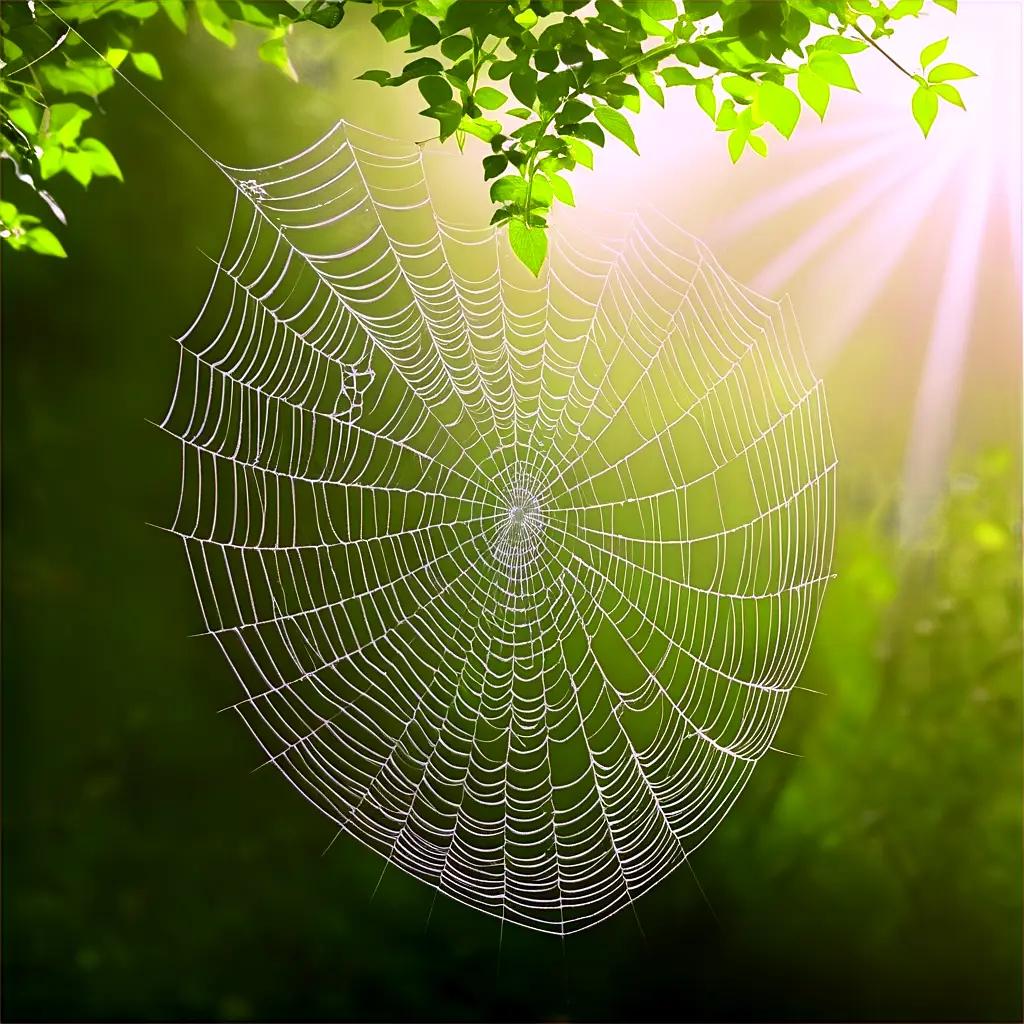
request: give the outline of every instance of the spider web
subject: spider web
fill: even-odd
[[[182,488],[173,528],[183,541],[207,625],[245,689],[235,708],[287,780],[345,831],[412,876],[481,911],[541,931],[564,934],[598,923],[630,903],[688,857],[725,816],[772,741],[805,661],[831,564],[835,460],[822,388],[808,368],[789,306],[764,300],[730,280],[704,246],[656,216],[635,219],[605,239],[552,231],[552,252],[539,283],[521,267],[495,228],[463,228],[440,217],[423,150],[340,123],[308,149],[279,163],[249,170],[219,165],[236,186],[230,227],[205,304],[181,341],[178,382],[162,427],[182,441]]]

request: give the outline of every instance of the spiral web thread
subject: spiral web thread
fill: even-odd
[[[769,302],[731,281],[701,244],[655,216],[632,220],[616,237],[573,239],[559,231],[540,282],[523,270],[495,228],[467,229],[441,219],[423,151],[341,123],[303,153],[260,169],[221,168],[236,185],[230,227],[203,310],[182,338],[176,391],[162,427],[182,441],[182,489],[173,529],[183,541],[208,628],[245,688],[236,710],[289,782],[347,832],[435,889],[503,920],[561,935],[595,924],[632,902],[693,852],[726,814],[773,738],[803,666],[831,565],[835,460],[822,389],[806,363],[788,305]]]

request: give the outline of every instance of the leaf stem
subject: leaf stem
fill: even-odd
[[[905,68],[897,61],[859,26],[856,22],[852,22],[852,26],[857,33],[870,45],[880,53],[892,64],[905,75],[915,81],[917,76],[916,76]]]

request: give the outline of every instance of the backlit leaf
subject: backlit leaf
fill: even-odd
[[[828,82],[805,65],[799,69],[797,76],[798,91],[808,105],[823,119],[827,109],[830,97],[830,87]]]
[[[123,175],[115,158],[109,149],[99,139],[89,138],[82,141],[79,147],[80,151],[88,156],[92,173],[99,177],[113,177],[123,181]]]
[[[942,63],[932,68],[928,75],[929,82],[940,82],[965,79],[976,77],[976,73],[970,69],[958,63]]]
[[[948,43],[948,36],[924,47],[920,55],[921,66],[926,68],[940,56],[942,55],[946,48]]]
[[[857,87],[848,64],[843,56],[832,51],[815,51],[810,57],[809,66],[815,73],[831,85],[856,91]]]
[[[548,242],[546,232],[543,228],[528,226],[523,220],[515,219],[509,223],[509,238],[512,249],[523,264],[537,277],[546,257]]]
[[[578,139],[569,137],[565,140],[568,146],[573,159],[578,163],[589,169],[593,169],[593,152],[587,144]]]
[[[229,19],[216,0],[195,0],[197,11],[202,25],[207,33],[228,47],[234,47],[236,43],[236,38]]]
[[[716,117],[716,103],[712,82],[705,80],[697,83],[695,90],[695,97],[700,108],[714,121]]]
[[[912,110],[914,118],[920,127],[925,137],[927,137],[937,114],[938,106],[938,99],[933,90],[926,86],[920,86],[912,96]]]
[[[156,58],[153,54],[146,52],[132,52],[131,57],[132,63],[139,72],[150,77],[158,80],[162,79],[162,74],[160,66]]]
[[[800,99],[785,87],[769,81],[763,81],[758,88],[754,103],[757,116],[770,123],[786,138],[790,137],[799,119],[801,108]]]
[[[946,83],[936,83],[931,86],[931,90],[940,98],[962,109],[966,109],[964,102],[960,93],[955,87]]]
[[[62,258],[68,256],[61,243],[47,228],[35,227],[28,230],[23,237],[24,247],[41,255],[48,255]]]
[[[491,87],[484,86],[478,89],[474,95],[475,102],[482,108],[491,110],[500,108],[506,101],[505,95],[498,90]]]
[[[595,116],[599,124],[612,135],[624,143],[636,153],[639,153],[632,128],[626,118],[618,111],[608,106],[598,105],[595,109]]]
[[[553,194],[556,199],[568,206],[575,206],[574,196],[571,187],[567,181],[559,175],[554,173],[548,173],[547,177],[552,189]]]

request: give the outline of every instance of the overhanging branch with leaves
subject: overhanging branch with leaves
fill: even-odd
[[[414,57],[396,74],[373,68],[359,77],[388,88],[414,84],[426,104],[422,114],[436,123],[436,138],[463,144],[468,135],[481,139],[490,149],[481,162],[495,208],[493,222],[507,225],[513,250],[535,274],[547,258],[547,221],[554,203],[574,204],[569,175],[578,167],[593,168],[596,154],[610,137],[638,151],[630,118],[646,100],[665,106],[667,90],[688,89],[725,141],[734,163],[748,151],[765,157],[770,133],[789,139],[806,107],[823,120],[834,88],[857,90],[849,59],[872,47],[913,83],[911,113],[926,136],[942,102],[964,107],[954,81],[974,76],[964,65],[942,61],[949,37],[924,47],[917,70],[909,70],[887,47],[901,20],[925,14],[924,0],[692,0],[389,0],[377,0],[371,22],[383,37]],[[184,33],[192,20],[227,47],[236,45],[236,24],[248,24],[262,34],[257,56],[295,79],[287,48],[291,33],[310,25],[332,30],[343,21],[348,5],[367,5],[373,0],[117,0],[1,0],[2,68],[0,75],[0,153],[40,216],[7,197],[0,205],[0,234],[9,246],[55,256],[66,255],[56,231],[66,217],[48,182],[65,174],[87,188],[95,177],[122,177],[115,157],[100,139],[82,135],[101,94],[114,87],[124,69],[158,80],[163,76],[158,56],[135,48],[136,31],[149,19],[163,14]],[[955,13],[958,0],[929,0],[928,6]]]

